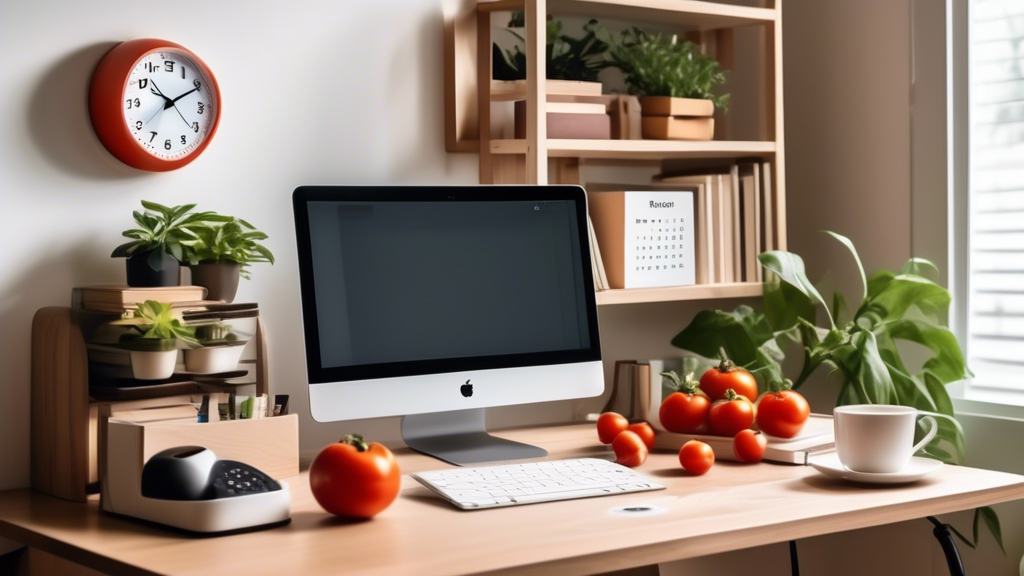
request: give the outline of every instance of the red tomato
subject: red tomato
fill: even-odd
[[[637,434],[641,439],[649,451],[654,448],[655,434],[651,426],[645,422],[639,422],[628,426],[627,430]]]
[[[783,438],[793,438],[801,431],[810,414],[810,408],[805,398],[797,392],[792,390],[783,390],[776,392],[768,392],[759,399],[756,421],[759,429],[767,435]]]
[[[618,434],[612,442],[612,447],[616,457],[616,462],[624,466],[631,467],[635,467],[643,464],[648,455],[648,449],[641,437],[634,432],[626,430]]]
[[[602,413],[597,421],[597,429],[600,442],[604,444],[611,444],[616,436],[627,428],[629,424],[626,418],[614,412]]]
[[[679,460],[682,467],[689,473],[695,476],[703,475],[711,468],[715,460],[714,452],[708,444],[697,440],[690,440],[681,447],[679,454]]]
[[[740,462],[749,463],[761,462],[766,449],[767,439],[763,434],[748,429],[741,431],[735,435],[733,442],[733,448],[735,456]]]
[[[659,419],[663,427],[670,432],[679,433],[696,433],[702,431],[707,425],[707,414],[710,407],[710,402],[708,398],[702,395],[683,392],[674,392],[665,398],[659,409]]]
[[[318,503],[328,512],[335,515],[356,518],[370,518],[387,508],[398,496],[401,480],[399,466],[390,450],[379,443],[365,443],[360,435],[345,435],[343,441],[326,446],[312,462],[309,475],[311,490]]]
[[[700,377],[700,387],[713,402],[725,398],[727,389],[733,389],[739,394],[746,397],[752,402],[758,398],[758,389],[757,382],[753,375],[745,369],[737,367],[729,360],[723,360],[719,366],[708,370]]]
[[[755,412],[754,404],[744,396],[738,395],[734,390],[728,389],[724,399],[714,402],[708,413],[708,420],[711,433],[715,435],[733,437],[741,431],[749,428],[754,424]]]

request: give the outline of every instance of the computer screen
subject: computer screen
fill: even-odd
[[[327,188],[308,193],[302,206],[296,205],[300,253],[308,249],[308,257],[302,257],[309,383],[591,361],[600,358],[589,251],[580,239],[586,233],[585,202],[578,187],[531,195],[520,189],[461,189]]]

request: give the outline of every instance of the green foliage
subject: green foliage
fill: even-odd
[[[212,322],[194,324],[196,340],[203,346],[216,346],[242,342],[240,336],[233,331],[230,325],[221,321],[210,321]]]
[[[893,404],[913,407],[936,418],[939,433],[923,450],[925,455],[954,465],[963,462],[965,448],[964,431],[954,416],[953,405],[945,386],[971,376],[955,336],[944,326],[951,298],[947,291],[924,274],[937,270],[934,264],[922,259],[912,259],[897,273],[882,270],[867,277],[853,243],[843,236],[827,232],[849,250],[860,272],[863,297],[852,319],[842,324],[836,322],[846,305],[841,296],[833,296],[831,308],[807,276],[802,258],[786,251],[774,251],[759,255],[759,261],[767,271],[764,292],[765,315],[741,305],[734,312],[702,311],[672,341],[673,345],[707,358],[714,358],[721,346],[732,359],[756,373],[763,389],[778,387],[782,381],[781,361],[786,343],[798,343],[803,349],[803,367],[793,386],[798,389],[818,368],[825,366],[840,382],[837,405],[860,404]],[[916,343],[927,352],[927,358],[917,370],[906,366],[898,342]],[[975,521],[975,542],[979,523],[983,521],[1001,543],[997,516],[989,509],[978,509]],[[826,327],[816,326],[816,306],[821,305],[829,319]]]
[[[717,108],[728,108],[728,94],[720,95],[715,93],[716,86],[723,84],[726,79],[716,60],[702,53],[696,45],[689,41],[678,42],[676,36],[667,39],[659,33],[652,33],[633,27],[622,32],[621,38],[617,40],[609,34],[607,58],[611,66],[621,70],[630,92],[644,96],[663,96],[712,100]]]
[[[137,253],[143,253],[158,249],[163,249],[179,261],[183,260],[183,244],[196,238],[195,230],[205,226],[209,222],[224,221],[224,218],[212,212],[191,213],[196,204],[168,207],[157,203],[143,200],[142,205],[146,209],[142,212],[134,211],[133,216],[137,224],[136,228],[125,230],[122,235],[133,240],[117,247],[112,253],[112,257],[127,257]]]
[[[203,225],[193,228],[195,238],[182,242],[184,247],[183,260],[191,265],[206,263],[233,263],[241,265],[241,275],[249,279],[248,264],[267,262],[273,264],[275,259],[269,249],[258,242],[269,237],[244,220],[231,217],[221,217],[227,220],[217,225]]]
[[[114,324],[131,326],[137,333],[127,334],[121,339],[121,345],[130,349],[144,351],[165,351],[182,347],[189,348],[199,347],[199,343],[195,336],[195,329],[184,325],[178,317],[174,315],[170,305],[152,300],[147,300],[137,306],[131,317],[115,321]]]
[[[559,21],[550,18],[547,22],[546,65],[546,75],[548,79],[596,82],[600,71],[609,66],[604,57],[609,45],[597,38],[598,24],[596,20],[592,20],[583,27],[584,36],[577,38],[562,33],[563,24]],[[525,40],[522,35],[512,30],[505,30],[516,38],[519,43],[510,50],[502,51],[497,44],[492,44],[493,78],[497,80],[520,80],[526,78],[526,56],[520,46],[525,46]],[[509,23],[509,27],[523,27],[521,11]]]

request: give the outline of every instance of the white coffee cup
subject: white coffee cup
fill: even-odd
[[[934,417],[921,414],[914,408],[904,406],[863,404],[837,407],[833,410],[836,447],[840,463],[850,471],[869,473],[892,473],[902,471],[909,463],[912,456],[934,438],[938,430]],[[915,445],[914,441],[916,421],[919,416],[930,422],[930,430],[922,440]]]

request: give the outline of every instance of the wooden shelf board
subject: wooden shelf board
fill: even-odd
[[[547,144],[549,157],[646,160],[670,158],[702,158],[768,156],[776,152],[775,142],[761,141],[700,141],[634,140],[578,140],[548,139]],[[491,141],[491,153],[496,154],[526,154],[526,141],[519,139],[500,139]]]
[[[726,298],[757,297],[762,295],[762,283],[731,283],[727,284],[699,285],[658,288],[643,288],[608,290],[596,292],[596,300],[598,305],[606,305],[712,299]]]
[[[713,30],[771,23],[776,20],[777,10],[770,8],[750,7],[722,4],[698,0],[549,0],[547,12],[558,16],[571,15],[620,20],[631,22],[682,26],[689,30]],[[492,0],[478,2],[478,9],[484,12],[523,10],[524,0]]]

